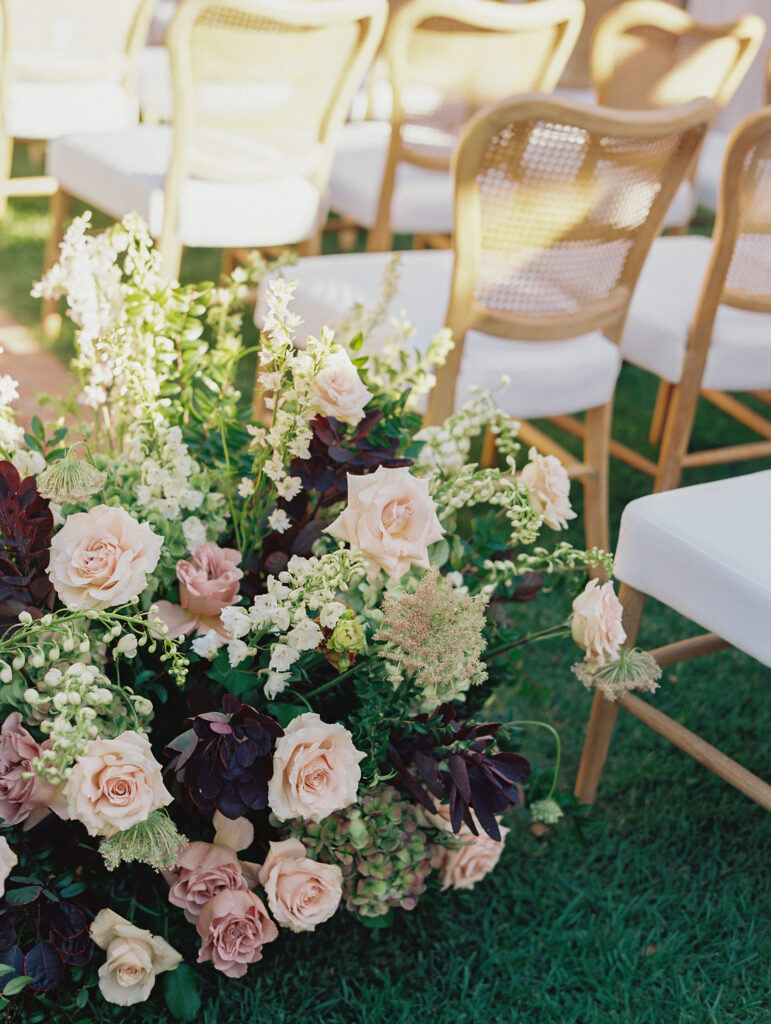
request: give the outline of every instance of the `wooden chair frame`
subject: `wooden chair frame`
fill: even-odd
[[[2,179],[0,186],[0,216],[4,215],[8,197],[47,195],[52,196],[59,186],[55,179],[48,175],[26,176],[12,179],[11,174],[14,145],[16,141],[29,142],[41,140],[23,139],[16,140],[7,134],[5,120],[7,103],[13,70],[13,42],[9,0],[0,0],[0,30],[2,34],[2,62],[0,66],[0,175]],[[126,40],[125,55],[122,70],[122,84],[127,96],[137,98],[137,54],[147,35],[156,0],[137,0],[134,18]]]
[[[554,26],[559,34],[552,52],[532,81],[530,91],[551,92],[555,87],[574,48],[583,23],[584,4],[575,0],[549,0],[520,4],[506,4],[493,0],[412,0],[398,10],[391,19],[383,47],[393,91],[393,105],[390,140],[379,200],[376,225],[368,234],[367,251],[385,251],[391,248],[390,213],[398,165],[404,163],[435,170],[451,171],[452,156],[421,154],[405,146],[402,137],[402,127],[406,119],[402,98],[410,82],[409,52],[410,40],[423,23],[435,18],[450,19],[461,25],[491,32],[508,33],[528,33]]]
[[[683,751],[766,809],[771,811],[771,786],[673,719],[638,697],[628,693],[612,703],[597,690],[594,696],[575,787],[575,795],[584,805],[594,802],[619,709],[624,708]],[[651,652],[659,665],[665,666],[732,646],[712,632],[661,647]],[[642,592],[623,584],[619,594],[624,609],[623,624],[627,634],[626,646],[633,647],[636,641],[646,597]]]
[[[453,333],[455,345],[443,367],[438,368],[427,414],[427,423],[440,424],[453,411],[466,334],[473,329],[504,338],[543,342],[573,338],[598,329],[613,343],[619,345],[633,291],[647,253],[660,228],[672,198],[717,110],[712,100],[699,100],[665,111],[609,111],[532,94],[492,106],[473,117],[464,130],[455,154],[455,263],[446,323]],[[599,137],[646,139],[682,133],[683,139],[676,157],[670,161],[648,216],[633,238],[621,275],[611,293],[571,314],[531,317],[491,311],[478,305],[475,298],[481,246],[477,172],[489,141],[504,129],[534,121],[572,125]],[[612,400],[586,412],[583,462],[575,458],[545,435],[523,423],[521,437],[545,453],[557,455],[584,484],[586,545],[609,548],[608,507],[608,469]]]

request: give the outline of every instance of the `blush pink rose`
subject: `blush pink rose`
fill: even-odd
[[[21,714],[14,712],[6,718],[0,731],[0,816],[6,825],[15,825],[25,820],[26,829],[36,824],[52,810],[61,818],[68,818],[66,800],[59,789],[35,775],[31,762],[52,745],[49,740],[39,745],[21,723]]]
[[[542,515],[545,523],[554,530],[567,528],[567,520],[577,517],[569,501],[570,479],[564,466],[555,456],[539,454],[535,448],[531,448],[529,452],[530,461],[520,473],[520,479],[528,488],[531,503],[536,512]]]
[[[279,819],[286,820],[297,817],[316,822],[356,801],[361,772],[359,762],[366,756],[354,747],[350,732],[338,723],[330,724],[323,722],[316,713],[305,713],[293,719],[286,728],[284,735],[277,740],[273,761],[274,770],[269,784],[268,799],[271,809]]]
[[[289,928],[293,931],[311,931],[334,915],[342,899],[342,871],[337,865],[323,864],[308,858],[304,845],[298,839],[288,839],[280,842],[271,842],[268,855],[259,873],[259,880],[266,892],[269,907],[278,924]]]
[[[111,836],[147,819],[152,811],[171,803],[172,797],[163,784],[160,766],[154,757],[147,737],[129,729],[112,739],[91,740],[84,754],[78,756],[65,786],[71,817],[80,820],[91,835]]]
[[[429,568],[428,547],[442,537],[444,532],[436,513],[436,505],[430,496],[428,480],[413,477],[407,467],[389,468],[379,466],[375,473],[364,475],[348,475],[348,506],[325,531],[358,549],[368,561],[370,578],[374,578],[382,568],[392,579],[399,580],[412,565]]]
[[[432,867],[438,870],[442,888],[470,889],[492,871],[497,864],[503,851],[505,838],[509,830],[499,825],[502,840],[497,841],[488,836],[477,823],[478,835],[474,835],[470,828],[464,823],[455,838],[464,844],[456,848],[449,848],[439,845],[433,846]],[[449,804],[441,804],[433,815],[421,809],[421,818],[435,827],[452,833]]]
[[[5,883],[12,870],[18,863],[18,858],[10,846],[5,837],[0,837],[0,897],[4,896],[5,888]]]
[[[626,634],[622,624],[623,608],[615,594],[611,580],[601,585],[597,579],[592,579],[587,585],[584,591],[573,602],[572,636],[575,641],[586,653],[587,658],[603,666],[607,660],[614,661],[618,659],[619,646],[626,640]]]
[[[239,861],[236,853],[228,847],[217,843],[192,842],[181,852],[176,867],[166,875],[171,884],[168,902],[183,909],[187,920],[194,924],[207,902],[224,890],[247,890],[257,884],[258,866]]]
[[[240,978],[246,973],[248,965],[259,961],[262,957],[262,946],[278,938],[278,929],[269,916],[263,903],[253,892],[246,890],[226,890],[209,900],[203,908],[196,922],[196,927],[202,941],[197,962],[212,961],[214,967],[229,977]]]
[[[167,601],[157,601],[157,617],[169,627],[169,635],[173,637],[186,636],[194,631],[203,635],[214,630],[220,642],[225,643],[228,638],[224,631],[220,616],[221,610],[237,602],[243,572],[237,567],[241,560],[241,554],[235,549],[224,549],[213,543],[207,543],[194,550],[189,561],[179,560],[176,569],[180,593],[180,604],[176,605]]]
[[[313,381],[310,388],[311,395],[319,412],[326,416],[354,425],[358,424],[364,416],[364,408],[372,397],[372,394],[361,381],[358,371],[346,352],[342,349],[332,353]]]
[[[128,602],[142,593],[147,583],[147,575],[155,571],[164,539],[154,533],[148,524],[138,522],[122,508],[99,505],[84,513],[69,515],[62,527],[52,538],[47,572],[62,603],[72,608],[101,610]]]

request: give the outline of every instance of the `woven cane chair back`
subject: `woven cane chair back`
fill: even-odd
[[[5,74],[22,76],[36,80],[86,80],[110,76],[132,85],[132,58],[145,39],[156,0],[2,0],[3,52],[3,69]]]
[[[765,23],[758,15],[747,14],[730,23],[720,24],[698,23],[686,12],[663,0],[629,0],[612,9],[600,22],[593,37],[590,56],[592,81],[600,104],[625,109],[659,108],[685,102],[699,96],[711,97],[722,108],[729,102],[750,67],[765,34]]]
[[[578,38],[583,18],[582,0],[538,0],[524,4],[505,4],[492,0],[411,0],[394,15],[384,44],[394,96],[393,123],[399,144],[398,158],[428,168],[449,169],[453,149],[467,120],[481,108],[509,96],[537,90],[547,92],[555,87]]]
[[[346,115],[355,90],[364,75],[382,35],[388,9],[384,0],[225,0],[185,0],[171,24],[169,36],[176,109],[173,173],[184,172],[209,180],[247,181],[299,172],[323,190],[329,173],[334,135]]]
[[[530,96],[497,105],[475,118],[464,133],[456,157],[456,265],[448,322],[460,339],[470,327],[503,337],[536,340],[571,338],[599,328],[617,342],[642,263],[716,108],[710,100],[699,100],[664,113],[593,110],[541,96]]]

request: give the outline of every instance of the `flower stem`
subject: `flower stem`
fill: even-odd
[[[352,673],[358,666],[354,665],[341,674],[324,684],[312,690],[305,694],[306,699],[315,696],[332,688]]]
[[[546,729],[554,736],[556,744],[556,757],[552,783],[551,787],[547,795],[547,799],[552,797],[557,785],[560,767],[561,757],[561,741],[558,733],[549,723],[538,721],[520,720],[509,724],[513,727],[533,726]]]
[[[505,644],[499,647],[488,650],[484,656],[484,660],[487,661],[511,650],[531,642],[558,636],[569,636],[567,623],[560,623],[559,625],[549,627],[541,631],[526,635],[514,641]]]

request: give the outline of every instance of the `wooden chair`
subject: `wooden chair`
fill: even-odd
[[[73,196],[118,218],[134,209],[145,218],[161,252],[166,275],[177,276],[183,247],[255,248],[314,242],[326,210],[326,191],[336,135],[383,32],[387,8],[386,0],[187,0],[179,6],[168,35],[175,95],[175,125],[140,125],[134,130],[59,139],[50,147],[48,170],[61,184],[53,203],[54,227],[47,262],[55,261],[68,199]]]
[[[66,134],[126,128],[138,121],[136,56],[145,39],[155,0],[66,0],[0,0],[0,26],[2,33],[2,62],[0,66],[0,216],[5,212],[8,196],[51,195],[56,191],[56,181],[50,176],[11,177],[11,170],[15,141],[42,143]]]
[[[718,213],[712,241],[701,236],[656,240],[638,284],[622,340],[623,358],[661,378],[650,440],[661,443],[657,463],[614,441],[610,452],[654,477],[656,491],[677,487],[683,469],[771,455],[771,420],[726,392],[751,392],[767,404],[771,399],[771,105],[744,120],[732,134],[723,168]],[[763,440],[689,453],[689,444],[700,395],[756,432]]]
[[[771,557],[768,524],[771,519],[771,471],[690,487],[636,499],[623,512],[614,572],[622,583],[620,590],[628,646],[635,644],[647,595],[664,603],[710,632],[657,649],[652,653],[661,666],[734,646],[771,667],[771,589],[768,582]],[[593,803],[619,709],[623,708],[765,808],[771,811],[771,786],[646,701],[628,693],[612,703],[597,690],[594,697],[575,789],[581,803]]]
[[[599,104],[624,109],[658,109],[702,96],[712,98],[721,110],[732,99],[758,52],[765,34],[765,21],[757,15],[746,14],[731,22],[720,24],[698,22],[687,12],[664,0],[628,0],[612,8],[600,21],[592,40],[590,59],[592,84]],[[665,227],[684,229],[690,221],[695,207],[694,177],[697,161],[677,196],[665,222]]]
[[[347,222],[367,228],[369,251],[389,250],[393,233],[408,233],[423,236],[449,236],[452,229],[452,184],[450,174],[452,153],[463,125],[481,107],[515,94],[536,90],[549,91],[556,85],[578,36],[584,12],[581,0],[538,0],[524,4],[507,4],[489,0],[411,0],[394,14],[383,46],[394,98],[391,122],[369,122],[345,125],[329,182],[331,206]]]
[[[512,378],[509,387],[496,397],[511,416],[532,417],[587,410],[588,429],[583,460],[574,459],[542,434],[531,430],[525,440],[564,458],[571,473],[585,482],[587,545],[608,548],[608,445],[613,393],[620,364],[619,339],[637,275],[671,199],[715,111],[708,99],[664,112],[616,112],[582,107],[535,94],[504,102],[475,115],[464,130],[455,157],[456,234],[454,254],[444,251],[403,253],[403,271],[396,303],[422,328],[418,342],[426,345],[433,330],[445,323],[452,329],[457,344],[446,365],[438,370],[427,414],[428,423],[440,423],[463,401],[472,384],[498,392],[502,374]],[[290,273],[299,280],[295,309],[305,320],[303,330],[313,333],[358,301],[374,301],[389,256],[384,253],[305,258]]]

